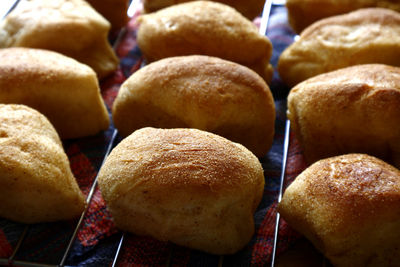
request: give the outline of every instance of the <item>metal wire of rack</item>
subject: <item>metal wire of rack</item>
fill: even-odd
[[[0,11],[0,19],[2,19],[16,7],[20,1],[21,0],[6,0],[5,2],[4,0],[0,6],[2,9]]]
[[[278,203],[281,201],[283,193],[285,181],[285,174],[288,155],[288,152],[290,140],[290,120],[286,120],[285,129],[284,141],[283,148],[282,164],[281,171],[280,181],[278,197]],[[271,267],[275,267],[276,254],[279,235],[280,215],[277,211],[276,216],[273,244],[271,259]]]
[[[282,160],[280,180],[279,190],[278,197],[278,203],[280,202],[283,194],[285,179],[285,175],[288,153],[290,138],[290,120],[286,120],[285,129],[283,148],[282,155]],[[280,1],[266,0],[262,16],[262,19],[259,30],[260,34],[266,35],[267,33],[268,26],[272,5],[275,4],[281,5],[285,3],[285,1]],[[271,267],[275,267],[275,262],[278,242],[279,234],[280,215],[277,211],[276,217],[274,233],[272,252],[271,259]]]
[[[15,258],[17,254],[21,249],[27,234],[29,232],[31,225],[26,225],[19,237],[10,257],[6,258],[0,258],[0,265],[13,265],[25,267],[37,267],[41,266],[46,267],[50,267],[65,266],[68,256],[72,249],[79,230],[85,217],[97,186],[97,176],[96,176],[90,188],[89,194],[86,199],[87,206],[75,226],[73,232],[68,241],[68,243],[58,264],[52,264],[40,263],[32,261],[16,260]],[[284,185],[286,162],[289,143],[290,123],[288,120],[286,123],[284,144],[283,149],[283,154],[278,201],[281,199]],[[286,1],[278,0],[266,0],[262,14],[259,32],[266,36],[272,5],[283,5]],[[118,242],[114,257],[112,261],[112,266],[117,266],[119,257],[126,237],[126,233],[122,232]],[[110,153],[115,144],[118,134],[117,130],[113,130],[105,152],[104,157],[100,166],[102,166],[109,153]],[[276,250],[278,238],[279,220],[279,214],[277,214],[273,247],[271,266],[275,265]],[[132,10],[139,4],[139,0],[132,0],[128,12],[132,14]],[[5,16],[17,6],[20,0],[13,0],[14,4],[9,9],[1,19]],[[170,266],[171,258],[173,255],[173,251],[170,251],[166,266]],[[119,35],[114,45],[115,49],[123,34],[123,29]],[[218,262],[218,266],[223,266],[224,260],[224,256],[220,256]]]

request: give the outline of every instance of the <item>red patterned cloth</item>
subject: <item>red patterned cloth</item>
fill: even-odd
[[[8,241],[7,240],[6,236],[3,231],[4,230],[0,229],[0,257],[5,258],[9,257],[12,253],[12,247]]]
[[[251,262],[253,266],[264,266],[266,263],[271,261],[275,231],[275,226],[277,211],[277,202],[275,201],[269,208],[261,225],[256,235],[257,241],[253,251]],[[300,147],[298,142],[292,133],[290,139],[291,142],[289,147],[286,171],[285,174],[285,184],[290,184],[300,173],[300,172],[306,168],[306,164]],[[284,220],[281,219],[279,227],[279,240],[277,250],[277,254],[278,254],[285,250],[301,236],[291,229]]]

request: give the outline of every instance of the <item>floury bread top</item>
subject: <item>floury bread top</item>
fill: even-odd
[[[274,134],[275,112],[275,106],[271,91],[263,79],[252,70],[239,64],[213,57],[205,56],[183,56],[163,59],[152,63],[137,71],[123,83],[114,104],[112,113],[115,126],[123,136],[127,136],[134,131],[143,127],[174,128],[195,128],[215,133],[242,144],[259,157],[263,157],[271,147]]]
[[[317,0],[319,1],[311,0],[286,0],[286,5],[288,12],[288,19],[291,26],[295,32],[299,33],[313,23],[319,20],[332,16],[344,14],[361,8],[378,7],[390,9],[400,12],[400,2],[396,0]]]
[[[278,66],[279,73],[283,81],[288,85],[292,87],[300,82],[319,74],[354,65],[361,64],[371,64],[375,63],[384,64],[395,66],[400,66],[400,13],[388,9],[378,8],[366,8],[342,15],[330,17],[319,21],[311,25],[301,33],[300,38],[283,51],[279,59]]]
[[[5,19],[0,22],[0,48],[15,47],[22,47],[37,48],[55,51],[75,59],[82,63],[89,65],[96,73],[100,79],[105,77],[114,71],[118,66],[118,60],[108,41],[108,34],[111,24],[92,8],[86,1],[80,0],[22,0],[13,11],[8,14]]]
[[[61,54],[46,50],[26,48],[7,48],[0,50],[0,103],[11,103],[24,104],[36,109],[48,117],[62,138],[75,138],[93,135],[108,128],[109,124],[108,112],[101,96],[98,81],[95,72],[89,67]]]
[[[400,167],[400,68],[381,64],[364,64],[341,69],[316,76],[299,84],[292,89],[288,97],[288,117],[291,121],[292,128],[303,149],[306,159],[311,163],[326,157],[356,152],[369,154],[380,158],[398,167]]]
[[[79,216],[85,208],[85,200],[71,171],[68,158],[63,149],[62,143],[50,122],[41,114],[35,110],[23,105],[9,104],[11,105],[0,104],[0,171],[1,175],[0,184],[0,216],[22,223],[37,223],[71,219]]]
[[[170,241],[177,244],[215,254],[233,254],[245,246],[254,234],[254,213],[262,197],[264,189],[264,177],[262,167],[256,156],[243,146],[211,133],[195,129],[168,129],[142,128],[129,135],[114,148],[99,173],[98,179],[101,192],[118,228],[140,235],[148,235],[163,241]]]
[[[271,43],[267,37],[258,33],[257,27],[249,20],[244,17],[231,7],[223,4],[210,1],[194,1],[168,7],[157,12],[143,15],[138,19],[139,25],[139,29],[137,35],[138,44],[145,58],[150,62],[168,57],[190,55],[202,55],[213,56],[232,61],[246,66],[252,69],[256,72],[268,82],[271,80],[273,71],[272,67],[269,63],[272,52],[272,47]]]
[[[306,236],[331,262],[335,266],[396,266],[400,257],[399,242],[400,213],[396,212],[400,207],[400,170],[374,157],[363,154],[347,154],[321,160],[315,163],[302,172],[287,188],[279,205],[278,209],[283,218],[295,229]]]

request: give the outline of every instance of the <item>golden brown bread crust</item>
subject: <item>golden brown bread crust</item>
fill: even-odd
[[[235,62],[249,67],[254,70],[268,82],[272,79],[272,69],[269,65],[269,60],[272,53],[272,46],[268,38],[259,34],[255,25],[250,21],[245,18],[231,7],[219,3],[208,1],[195,1],[172,6],[151,14],[143,15],[138,19],[140,26],[137,35],[137,42],[146,59],[150,62],[168,57],[188,55],[205,55],[218,57]]]
[[[292,128],[302,147],[307,161],[311,163],[325,157],[354,152],[367,153],[383,159],[399,167],[400,164],[400,68],[377,64],[369,64],[345,68],[332,72],[320,75],[302,82],[292,89],[288,97],[288,117],[292,123]]]
[[[290,86],[294,86],[298,83],[316,75],[349,66],[360,64],[379,63],[396,66],[400,66],[400,13],[391,10],[379,8],[362,9],[344,15],[336,16],[321,20],[315,23],[302,32],[299,39],[286,49],[281,55],[278,64],[279,73],[283,81]]]
[[[185,246],[215,254],[229,254],[234,253],[246,245],[254,232],[253,215],[262,197],[264,184],[263,170],[257,158],[243,146],[216,135],[195,129],[165,129],[143,128],[130,135],[114,148],[99,173],[98,180],[102,194],[117,226],[139,235],[149,235],[161,240],[167,240]]]
[[[240,13],[244,16],[251,20],[262,13],[265,1],[263,0],[219,0],[214,2],[219,2],[232,7],[236,9]],[[186,2],[192,1],[194,0],[143,0],[144,11],[148,13],[156,11],[160,9],[165,8],[169,6]]]
[[[96,75],[93,70],[73,59],[54,52],[39,49],[21,48],[0,49],[0,103],[12,103],[25,104],[38,110],[48,117],[57,130],[61,138],[76,138],[95,134],[108,128],[109,124],[108,112],[102,99]]]
[[[321,19],[350,12],[358,9],[372,7],[378,7],[391,9],[400,12],[400,2],[397,0],[286,0],[286,5],[288,12],[288,16],[289,22],[295,32],[299,33],[313,23]]]
[[[103,78],[113,72],[118,66],[118,59],[107,40],[110,24],[87,3],[82,0],[33,0],[27,1],[25,0],[20,2],[14,10],[8,14],[6,18],[0,22],[0,48],[15,47],[25,47],[45,49],[55,51],[73,58],[90,66],[97,74],[99,78]]]
[[[398,230],[400,226],[400,171],[379,159],[363,154],[349,154],[318,161],[301,173],[286,190],[278,209],[283,218],[295,229],[306,236],[336,266],[396,266],[400,257],[400,235]]]
[[[47,119],[37,111],[22,105],[8,105],[0,104],[0,216],[16,221],[26,223],[32,223],[71,219],[80,215],[85,206],[85,200],[70,169],[69,162],[56,131]]]
[[[245,67],[235,63],[216,58],[204,56],[187,56],[181,57],[168,58],[150,64],[136,72],[123,83],[113,106],[113,119],[116,127],[123,136],[128,135],[137,129],[148,126],[164,128],[196,128],[216,133],[245,146],[258,156],[262,157],[268,152],[273,140],[275,116],[275,107],[272,95],[267,85],[256,73]]]
[[[94,9],[105,17],[109,21],[111,25],[113,30],[117,30],[127,25],[128,19],[127,11],[129,6],[129,0],[86,0]]]

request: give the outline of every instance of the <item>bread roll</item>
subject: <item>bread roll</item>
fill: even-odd
[[[253,215],[263,195],[264,181],[263,170],[257,158],[243,146],[216,135],[195,129],[165,129],[143,128],[130,135],[114,148],[99,173],[98,180],[101,191],[117,227],[139,235],[148,235],[160,240],[166,241],[215,254],[229,254],[237,252],[249,242],[254,232],[254,224]]]
[[[374,155],[400,167],[400,68],[377,64],[368,64],[345,68],[332,72],[320,75],[302,82],[292,89],[288,97],[288,117],[292,123],[292,128],[303,149],[306,159],[310,163],[325,157],[355,152],[359,152]]]
[[[263,0],[218,0],[214,2],[219,2],[230,6],[236,9],[240,13],[244,16],[251,20],[262,13],[265,1]],[[145,12],[153,12],[158,10],[172,5],[192,1],[194,0],[143,0],[143,4]]]
[[[76,138],[95,134],[108,128],[109,124],[108,112],[102,99],[96,75],[92,69],[85,65],[80,63],[73,59],[54,52],[39,49],[21,48],[0,49],[0,103],[10,103],[25,104],[38,110],[48,117],[57,130],[61,138]]]
[[[298,176],[292,184],[287,188],[279,205],[278,210],[282,216],[291,226],[304,235],[331,261],[334,266],[397,266],[400,258],[400,212],[400,171],[386,163],[374,157],[362,154],[349,154],[321,160],[315,163]]]
[[[125,136],[140,128],[148,126],[164,128],[196,128],[216,133],[245,146],[259,157],[264,156],[271,146],[274,134],[275,110],[273,97],[267,85],[256,73],[245,67],[235,63],[216,58],[204,56],[187,56],[168,58],[152,63],[136,72],[123,83],[114,103],[112,112],[115,125],[121,134]]]
[[[367,9],[363,9],[343,15],[327,18],[315,23],[302,32],[299,39],[286,49],[281,55],[278,64],[279,73],[283,81],[290,86],[293,86],[300,82],[316,75],[352,65],[372,63],[380,63],[389,65],[400,66],[400,13],[391,10],[379,8],[371,8]]]
[[[0,104],[0,216],[5,218],[24,223],[34,223],[70,219],[79,216],[85,207],[85,200],[70,169],[68,158],[63,150],[62,144],[54,128],[44,116],[35,110],[22,105],[8,105]]]
[[[321,19],[332,16],[347,13],[358,9],[370,7],[378,7],[392,9],[400,13],[400,2],[396,0],[316,0],[286,0],[286,5],[288,13],[288,19],[290,24],[295,31],[295,32],[299,33],[313,23]]]
[[[137,42],[147,61],[151,62],[168,57],[199,54],[218,57],[235,62],[249,67],[254,70],[268,82],[271,80],[273,71],[269,62],[272,52],[272,46],[268,38],[259,34],[256,26],[231,7],[218,3],[210,1],[194,1],[172,6],[156,12],[139,17],[138,21],[140,24],[137,36]]]
[[[128,19],[127,11],[129,6],[129,0],[86,0],[94,9],[105,17],[109,21],[111,25],[113,30],[117,30],[127,25]]]
[[[87,3],[82,0],[21,0],[15,9],[7,15],[5,19],[0,22],[0,48],[15,47],[25,47],[46,49],[58,52],[73,58],[92,67],[100,79],[113,72],[118,66],[118,60],[107,40],[110,24]]]

